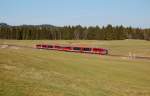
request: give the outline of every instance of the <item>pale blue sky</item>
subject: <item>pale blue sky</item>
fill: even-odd
[[[79,25],[87,26],[91,25],[93,26],[98,25],[100,26],[110,24],[117,25],[121,25],[137,27],[150,27],[150,0],[0,0],[0,22],[5,22],[12,25],[29,24],[49,24],[62,26],[65,25],[76,25],[81,24]]]

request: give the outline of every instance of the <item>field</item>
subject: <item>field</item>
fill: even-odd
[[[14,47],[0,46],[0,96],[150,96],[150,60],[138,59],[132,59],[119,57],[95,55],[76,53],[65,52],[48,50],[43,50],[21,47]],[[26,40],[22,41],[12,40],[0,40],[0,44],[12,44],[20,46],[25,46],[34,47],[35,45],[40,43],[45,44],[67,44],[83,46],[100,47],[108,48],[110,54],[119,55],[123,55],[127,56],[131,53],[137,56],[145,56],[150,57],[150,42],[146,41],[138,40],[130,40],[108,41],[77,41],[69,40],[63,41],[33,40]]]

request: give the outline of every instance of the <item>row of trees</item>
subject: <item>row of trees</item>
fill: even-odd
[[[107,25],[105,28],[104,26],[102,27],[97,26],[93,27],[92,26],[88,27],[83,27],[79,25],[75,26],[70,26],[58,27],[50,25],[30,25],[12,26],[8,25],[5,23],[0,23],[0,39],[8,39],[27,40],[39,40],[43,39],[54,40],[114,40],[133,39],[137,39],[150,40],[150,29],[144,29],[128,27],[121,26],[117,26]]]

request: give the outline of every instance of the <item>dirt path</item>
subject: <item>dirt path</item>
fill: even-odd
[[[25,46],[18,45],[12,44],[0,44],[0,48],[8,48],[12,47],[25,48],[36,49],[36,48]]]
[[[3,48],[1,49],[6,48],[10,48],[15,49],[24,48],[37,49],[37,48],[26,46],[17,45],[13,44],[0,44],[0,48]],[[117,57],[123,58],[134,59],[143,59],[150,60],[150,57],[142,56],[131,57],[123,55],[109,54],[106,56]],[[43,50],[44,50],[44,49],[43,48]]]

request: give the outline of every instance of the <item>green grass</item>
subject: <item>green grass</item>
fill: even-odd
[[[150,60],[131,60],[120,58],[105,56],[94,55],[75,53],[55,51],[45,50],[40,50],[24,48],[20,48],[16,49],[12,48],[3,48],[5,49],[0,48],[0,96],[150,96]],[[146,41],[135,40],[113,41],[45,41],[19,41],[11,40],[13,41],[5,40],[0,40],[0,43],[15,44],[19,45],[32,46],[37,43],[46,43],[50,44],[54,43],[67,44],[74,44],[94,46],[100,46],[105,47],[110,49],[112,54],[120,54],[127,53],[131,49],[138,54],[145,56],[149,56],[150,52],[150,42]],[[143,53],[141,52],[143,49]]]
[[[141,40],[122,40],[110,41],[106,41],[90,40],[19,40],[21,41],[15,40],[0,40],[0,44],[14,44],[28,46],[33,47],[37,44],[62,44],[73,45],[84,46],[99,47],[103,47],[108,49],[110,54],[120,55],[124,55],[128,56],[130,52],[131,53],[132,53],[136,55],[137,56],[149,56],[150,58],[150,43],[149,41]]]

